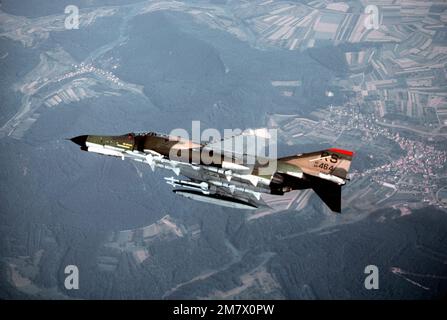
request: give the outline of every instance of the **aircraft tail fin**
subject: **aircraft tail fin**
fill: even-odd
[[[329,149],[282,158],[278,160],[286,165],[287,170],[294,170],[293,167],[296,167],[295,171],[302,172],[305,177],[305,181],[309,182],[306,186],[312,188],[315,192],[332,211],[341,213],[341,188],[348,179],[347,175],[355,152],[334,148]]]
[[[314,176],[340,184],[344,184],[350,167],[354,152],[346,150],[334,148],[329,149],[282,158],[281,157],[280,161],[293,165],[299,168],[308,175]]]

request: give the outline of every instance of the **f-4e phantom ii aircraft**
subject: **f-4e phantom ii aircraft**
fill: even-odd
[[[216,150],[206,143],[197,143],[180,137],[165,135],[153,132],[144,133],[130,133],[118,136],[83,135],[69,139],[77,144],[85,151],[147,163],[153,171],[157,168],[172,170],[177,177],[171,177],[165,178],[166,182],[174,187],[174,193],[190,199],[224,206],[242,209],[255,209],[268,206],[261,198],[262,193],[281,195],[292,190],[313,189],[316,193],[332,211],[341,213],[341,188],[348,180],[347,175],[354,153],[350,151],[335,148],[274,159],[255,157],[254,161],[246,154],[239,155],[231,154],[221,150]]]

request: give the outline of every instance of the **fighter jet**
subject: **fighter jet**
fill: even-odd
[[[276,159],[255,157],[245,154],[230,153],[211,146],[211,143],[196,142],[176,136],[162,134],[154,132],[145,132],[141,133],[130,133],[118,136],[82,135],[69,139],[80,146],[81,150],[99,154],[137,161],[147,164],[153,171],[157,168],[171,170],[176,176],[163,178],[174,188],[173,192],[186,198],[223,206],[242,209],[255,209],[268,206],[261,197],[262,193],[280,196],[293,190],[312,189],[333,212],[341,213],[341,187],[349,180],[347,175],[354,153],[347,150],[332,148],[320,151],[298,154]]]

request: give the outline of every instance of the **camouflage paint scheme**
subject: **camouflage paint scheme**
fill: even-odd
[[[153,132],[147,133],[130,133],[118,136],[85,135],[72,138],[72,141],[81,146],[82,150],[149,163],[152,169],[159,167],[172,170],[177,174],[189,178],[189,180],[178,180],[173,178],[165,178],[167,183],[188,189],[174,190],[175,192],[196,200],[215,203],[221,201],[223,205],[233,206],[242,208],[244,203],[253,208],[265,205],[258,195],[265,193],[281,195],[292,190],[312,188],[333,211],[341,213],[341,187],[345,183],[354,152],[335,148],[276,159],[256,157],[254,163],[248,163],[246,155],[232,154],[209,148],[207,144],[194,142],[180,137],[166,135]]]

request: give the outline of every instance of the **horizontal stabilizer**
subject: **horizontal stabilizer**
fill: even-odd
[[[315,178],[311,178],[312,183],[311,184],[312,188],[315,192],[328,207],[334,212],[341,213],[341,191],[342,185],[332,182],[321,179]]]
[[[305,174],[306,180],[310,182],[310,186],[321,199],[332,211],[336,212],[341,213],[341,191],[342,185],[329,181],[319,178]]]

